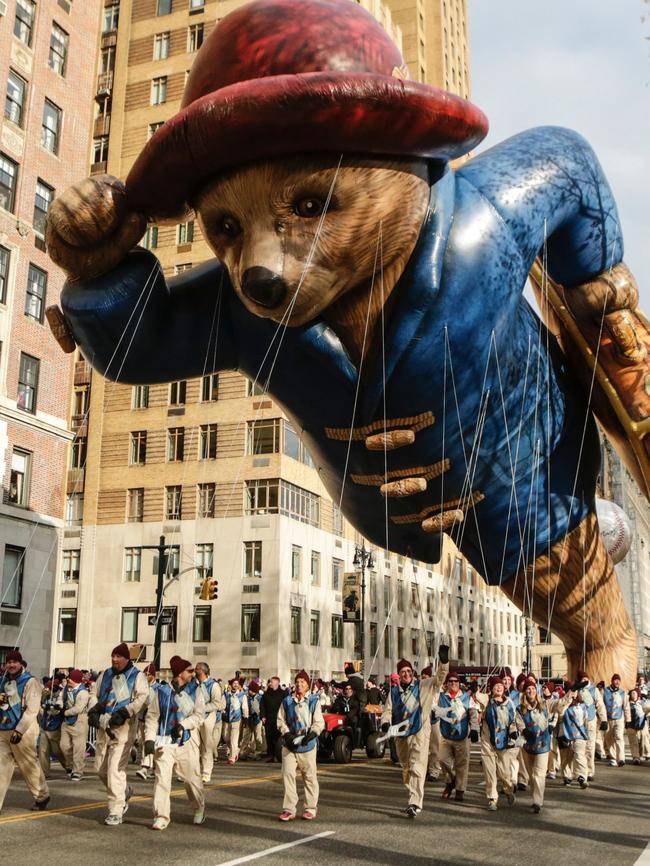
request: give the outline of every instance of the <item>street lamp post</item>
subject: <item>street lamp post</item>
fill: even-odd
[[[360,546],[355,544],[355,551],[353,561],[353,566],[361,572],[361,604],[360,627],[361,661],[363,666],[365,655],[365,593],[366,587],[365,578],[366,568],[371,569],[375,566],[372,552],[365,548],[365,542]]]

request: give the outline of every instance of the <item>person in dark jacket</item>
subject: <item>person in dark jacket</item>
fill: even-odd
[[[362,673],[356,671],[353,664],[347,662],[344,667],[344,672],[347,678],[345,681],[338,682],[332,681],[335,687],[343,690],[348,685],[350,685],[354,694],[358,701],[362,709],[368,702],[367,693],[364,680]]]
[[[344,687],[343,692],[336,699],[331,710],[335,714],[340,714],[346,716],[346,723],[355,731],[359,724],[360,705],[358,700],[354,694],[351,683],[347,683]]]
[[[270,678],[267,689],[262,697],[260,707],[261,714],[266,736],[267,750],[268,755],[267,762],[272,762],[276,760],[275,753],[276,744],[279,737],[279,732],[277,726],[277,718],[280,706],[283,700],[287,696],[287,692],[280,687],[280,681],[279,677],[275,676]]]

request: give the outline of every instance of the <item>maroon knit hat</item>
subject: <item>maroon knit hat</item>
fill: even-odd
[[[145,667],[143,671],[145,675],[156,676],[157,672],[155,663],[151,662]]]
[[[530,686],[537,687],[537,681],[534,677],[529,675],[525,679],[523,683],[523,690],[524,690]]]
[[[488,688],[488,691],[492,691],[493,686],[497,684],[505,685],[501,676],[495,675],[490,677],[487,684]]]
[[[519,689],[521,684],[525,681],[527,677],[526,676],[522,671],[517,677],[515,682],[516,684],[517,689]]]
[[[411,668],[413,671],[413,666],[411,662],[403,658],[398,661],[397,666],[397,673],[399,674],[402,669],[407,668]]]
[[[578,670],[577,673],[577,681],[579,682],[583,680],[587,680],[590,678],[589,677],[586,671],[582,670]]]
[[[130,208],[156,220],[182,215],[195,193],[211,178],[229,168],[251,162],[299,154],[319,152],[417,157],[446,160],[466,154],[484,138],[489,124],[481,111],[469,102],[446,91],[412,81],[399,50],[373,16],[349,0],[259,0],[245,4],[222,19],[205,40],[193,64],[185,89],[180,110],[151,137],[133,166],[126,183]]]
[[[77,684],[81,683],[83,678],[82,672],[78,669],[74,669],[68,674],[67,679]]]
[[[118,645],[114,647],[111,653],[112,656],[118,656],[130,660],[130,651],[126,643],[123,642]]]
[[[615,679],[621,680],[621,678],[620,674],[616,673],[614,673],[611,678],[611,683]]]
[[[8,662],[17,662],[26,667],[26,662],[23,658],[19,650],[12,650],[7,653],[5,661]]]
[[[421,672],[421,676],[425,676],[428,677],[432,676],[433,670],[432,665],[429,665],[424,668],[423,668]]]
[[[445,680],[445,684],[447,684],[450,678],[455,678],[453,679],[459,680],[459,676],[457,672],[453,671],[449,671],[446,676]]]
[[[192,663],[188,660],[184,659],[177,655],[171,657],[170,662],[170,666],[172,673],[175,677],[179,675],[184,671],[188,669],[193,667]]]
[[[298,678],[305,680],[308,684],[308,686],[311,686],[311,679],[307,672],[304,669],[297,672],[294,678],[294,684]]]
[[[260,691],[260,687],[258,683],[254,680],[253,680],[249,683],[248,690],[250,694],[256,694]]]

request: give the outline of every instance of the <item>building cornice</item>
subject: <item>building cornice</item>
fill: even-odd
[[[71,441],[75,438],[75,434],[66,428],[64,420],[60,420],[60,425],[51,421],[47,421],[37,415],[32,415],[19,410],[6,399],[0,397],[0,417],[5,419],[56,437],[65,441]]]

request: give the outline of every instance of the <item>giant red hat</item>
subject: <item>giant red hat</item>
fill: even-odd
[[[419,157],[446,160],[465,154],[485,137],[488,125],[484,114],[468,101],[437,88],[407,80],[407,70],[399,50],[373,16],[351,0],[254,0],[223,18],[206,39],[196,57],[186,85],[180,111],[156,131],[139,156],[126,181],[129,206],[153,219],[180,218],[203,183],[226,169],[253,161],[303,153],[326,152]]]

